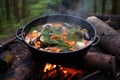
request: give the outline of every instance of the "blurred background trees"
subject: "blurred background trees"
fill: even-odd
[[[18,28],[23,26],[28,22],[34,19],[35,18],[39,17],[46,14],[59,13],[66,13],[64,12],[70,9],[72,10],[79,9],[86,11],[93,14],[99,14],[104,15],[102,14],[111,15],[119,15],[120,13],[120,0],[1,0],[0,5],[0,39],[7,38],[15,34],[15,32]]]

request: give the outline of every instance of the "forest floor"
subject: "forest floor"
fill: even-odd
[[[14,37],[14,35],[8,35],[8,37],[2,38],[0,38],[0,44],[6,42]]]

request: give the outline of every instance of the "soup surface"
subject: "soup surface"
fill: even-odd
[[[85,47],[89,45],[92,41],[92,39],[87,29],[85,29],[78,25],[66,23],[62,23],[58,22],[59,23],[45,23],[47,24],[37,26],[32,28],[28,34],[26,35],[25,40],[29,45],[33,46],[33,47],[43,51],[58,53],[65,52],[73,51],[84,48]]]

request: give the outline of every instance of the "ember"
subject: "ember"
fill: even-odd
[[[53,79],[62,80],[74,80],[75,78],[75,80],[80,78],[84,75],[84,71],[80,69],[76,69],[62,66],[60,65],[56,65],[48,63],[47,62],[44,68],[43,73],[43,74],[41,78],[42,80],[46,80],[50,79],[55,80]],[[59,75],[59,79],[58,77]]]

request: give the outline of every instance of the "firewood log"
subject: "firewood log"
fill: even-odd
[[[2,80],[28,80],[32,79],[34,75],[33,76],[34,72],[33,74],[34,70],[34,62],[33,62],[31,53],[28,49],[26,45],[22,42],[17,40],[12,41],[14,42],[18,42],[14,44],[12,43],[8,43],[10,44],[6,47],[9,47],[10,51],[11,49],[11,54],[14,55],[14,59],[12,63],[11,67],[8,71],[7,73]],[[1,76],[0,79],[1,80]]]
[[[12,63],[13,59],[13,56],[10,51],[6,50],[4,50],[0,55],[0,73],[6,73],[8,69]]]
[[[98,51],[99,52],[95,51],[96,49],[93,50],[91,52],[91,50],[87,53],[83,59],[84,60],[79,60],[79,62],[76,66],[76,64],[66,64],[68,65],[64,64],[66,65],[62,64],[64,65],[61,64],[62,66],[71,68],[82,69],[88,71],[99,70],[107,72],[113,72],[113,70],[116,71],[118,67],[117,65],[115,56],[109,55],[101,51],[100,52]]]
[[[118,55],[120,55],[120,33],[115,30],[105,23],[96,17],[94,16],[90,17],[89,18],[88,16],[87,21],[92,24],[95,28],[97,32],[97,33],[100,37],[101,38],[99,44],[107,53],[117,56]]]
[[[114,62],[116,62],[116,58],[113,56],[105,54],[101,52],[100,53],[98,52],[88,52],[84,59],[83,60],[81,65],[79,66],[86,70],[96,70],[109,71],[113,71],[113,68],[116,68],[112,66],[116,66],[117,69],[116,63],[115,65]]]
[[[14,79],[17,80],[32,80],[33,78],[33,66],[34,64],[31,58],[29,57],[28,59],[27,57],[24,61],[24,62],[23,62],[19,65],[20,66],[15,69]],[[26,60],[27,61],[25,61],[25,60]]]

